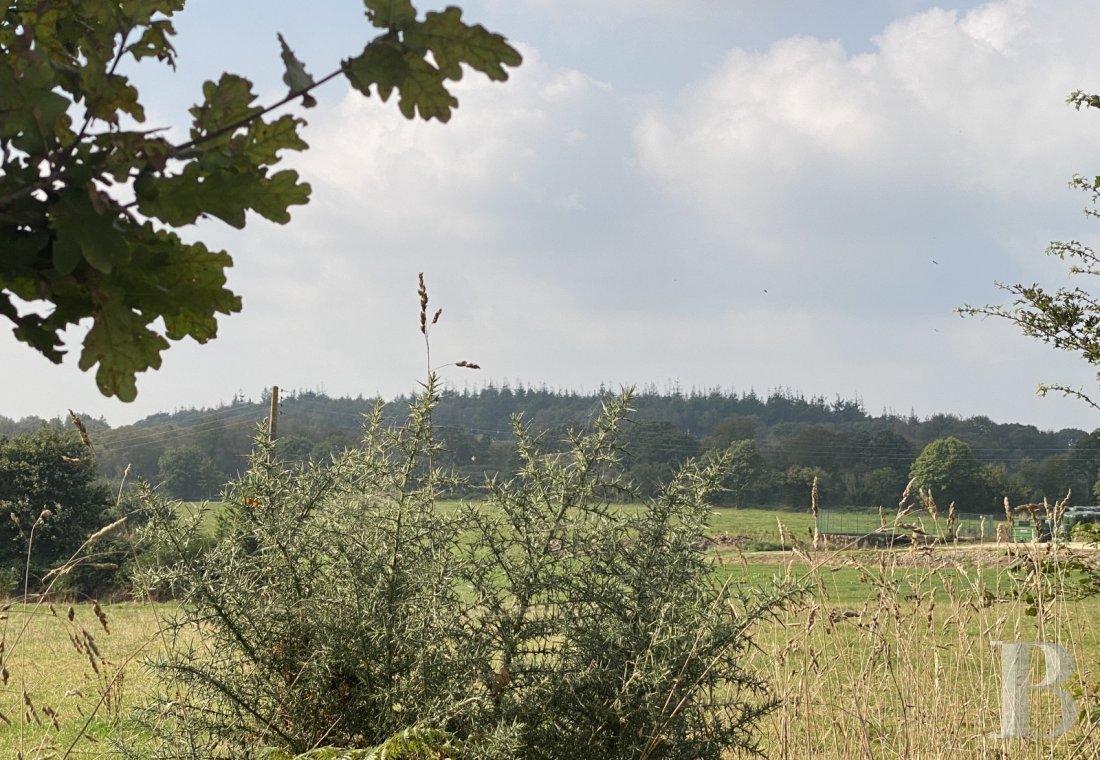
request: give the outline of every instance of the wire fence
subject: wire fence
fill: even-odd
[[[951,521],[943,514],[937,520],[926,514],[912,514],[899,518],[889,513],[880,514],[876,512],[827,509],[821,509],[816,522],[817,532],[822,535],[865,536],[876,534],[884,536],[919,535],[932,539],[975,541],[996,541],[998,522],[1004,522],[1004,516],[987,515],[970,513],[956,513]]]

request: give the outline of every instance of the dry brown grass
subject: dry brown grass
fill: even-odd
[[[1075,598],[1077,574],[1064,572],[1076,556],[1096,568],[1097,558],[1054,545],[1004,545],[975,550],[951,544],[869,552],[815,551],[812,546],[795,546],[783,571],[808,577],[814,588],[805,603],[771,626],[757,629],[761,649],[754,653],[754,666],[766,672],[783,705],[765,723],[767,758],[834,758],[842,759],[919,758],[1100,758],[1100,597]],[[1061,738],[995,739],[1000,730],[1000,653],[995,641],[1039,641],[1059,644],[1074,656],[1077,668],[1067,685],[1083,715],[1075,727]],[[1052,731],[1060,721],[1060,704],[1052,694],[1033,692],[1031,730],[1037,734]],[[853,602],[851,589],[845,587],[842,599],[835,582],[837,568],[859,573],[863,601]],[[1042,678],[1042,658],[1035,653],[1031,683]]]

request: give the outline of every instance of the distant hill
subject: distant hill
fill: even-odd
[[[651,484],[678,460],[749,440],[765,475],[751,495],[756,502],[788,503],[805,491],[806,481],[816,476],[829,501],[838,504],[880,504],[900,494],[915,456],[931,441],[952,435],[968,444],[1001,491],[1017,499],[1061,498],[1068,488],[1089,503],[1100,466],[1100,435],[1077,429],[1042,431],[1033,426],[940,414],[923,419],[893,414],[870,415],[858,400],[810,398],[782,389],[762,398],[751,392],[736,394],[716,390],[671,393],[649,388],[638,391],[633,400],[633,451],[627,461],[639,482]],[[129,478],[171,483],[188,497],[214,495],[223,483],[243,469],[254,438],[268,414],[269,400],[237,398],[222,407],[155,414],[132,425],[112,428],[100,420],[84,420],[94,440],[102,475],[117,484],[129,467]],[[517,416],[539,434],[549,450],[559,446],[568,429],[593,420],[610,391],[587,393],[504,385],[444,394],[432,417],[447,451],[441,461],[477,478],[487,473],[508,471],[513,456],[512,419]],[[357,444],[365,416],[379,403],[386,419],[397,420],[406,413],[409,399],[330,398],[321,392],[292,392],[281,399],[279,421],[280,456],[286,461],[327,460],[335,453]],[[0,416],[0,435],[10,436],[48,424],[63,425],[68,421],[31,418],[15,421]]]

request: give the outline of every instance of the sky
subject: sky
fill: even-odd
[[[1071,90],[1100,91],[1100,4],[1079,0],[931,3],[918,0],[773,0],[480,0],[460,3],[466,17],[508,37],[526,59],[506,83],[492,83],[472,72],[454,87],[461,105],[449,124],[408,122],[391,103],[361,97],[337,79],[317,92],[319,107],[303,112],[310,151],[286,159],[313,187],[312,201],[282,227],[254,216],[241,232],[212,221],[181,232],[233,254],[230,286],[243,297],[243,313],[222,319],[216,341],[174,343],[160,369],[139,376],[136,402],[100,397],[92,375],[75,367],[81,329],[70,331],[71,358],[57,367],[0,331],[0,415],[53,417],[71,408],[120,426],[160,411],[220,405],[238,395],[259,397],[265,387],[390,398],[417,390],[429,366],[418,324],[417,274],[424,271],[432,308],[444,311],[431,333],[430,365],[456,390],[506,383],[585,391],[624,385],[766,394],[779,388],[814,397],[860,399],[869,413],[979,415],[1051,429],[1100,427],[1100,414],[1077,400],[1035,395],[1041,381],[1095,389],[1095,369],[1024,336],[1005,321],[959,317],[956,307],[1007,302],[996,282],[1066,285],[1065,265],[1043,254],[1050,240],[1095,240],[1100,227],[1081,213],[1087,198],[1066,186],[1073,173],[1100,174],[1100,113],[1078,112],[1064,102]],[[281,31],[312,74],[319,77],[360,51],[373,34],[356,0],[272,1],[191,0],[177,20],[178,69],[174,74],[150,62],[126,71],[142,89],[151,125],[174,126],[182,136],[203,82],[227,70],[250,77],[266,102],[284,95],[276,33]],[[460,359],[478,363],[479,372],[444,366]]]

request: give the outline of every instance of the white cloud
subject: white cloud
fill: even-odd
[[[1010,3],[990,4],[970,11],[958,24],[959,28],[974,40],[985,43],[994,51],[1008,53],[1028,31],[1027,7],[1025,3],[1015,1]]]
[[[850,254],[872,261],[891,238],[902,252],[911,246],[905,238],[917,235],[952,205],[976,207],[992,199],[1004,210],[1024,208],[1063,185],[1071,172],[1094,158],[1094,117],[1076,114],[1061,104],[1065,95],[1100,65],[1100,49],[1084,35],[1064,34],[1067,27],[1091,27],[1100,21],[1100,10],[1085,3],[992,3],[965,14],[933,9],[896,21],[883,31],[872,54],[848,55],[839,43],[800,37],[780,40],[760,54],[734,50],[713,74],[692,88],[677,108],[655,108],[645,115],[634,132],[640,165],[671,193],[719,218],[732,239],[763,258],[791,257],[811,247],[846,248]]]
[[[372,235],[401,237],[411,230],[433,230],[449,241],[483,241],[499,234],[494,202],[507,187],[521,194],[544,144],[576,145],[583,134],[574,124],[577,112],[593,94],[605,88],[576,71],[553,71],[542,65],[535,50],[522,48],[525,60],[506,85],[490,82],[473,73],[453,87],[461,104],[448,124],[403,119],[392,102],[383,108],[377,100],[350,91],[335,109],[318,117],[306,136],[315,146],[299,163],[331,211],[344,216],[353,199],[359,200],[356,221]]]

